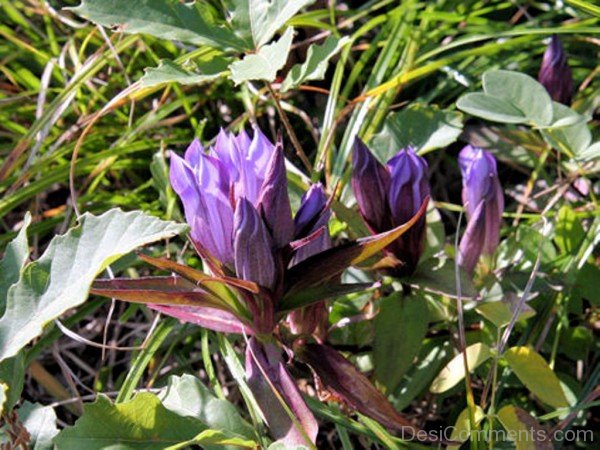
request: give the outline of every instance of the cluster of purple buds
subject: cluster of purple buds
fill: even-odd
[[[501,220],[504,207],[504,199],[502,189],[498,178],[496,160],[490,152],[469,145],[463,148],[459,155],[459,164],[463,180],[462,199],[466,211],[467,225],[459,246],[458,262],[467,272],[472,273],[481,255],[492,255],[499,244]]]
[[[553,35],[549,45],[544,53],[542,62],[538,76],[538,81],[546,88],[552,99],[566,105],[570,105],[572,99],[573,85],[572,73],[568,63],[566,54],[560,41],[557,35]]]
[[[208,273],[164,259],[140,255],[141,259],[161,269],[170,271],[173,275],[130,279],[96,280],[92,293],[132,302],[143,303],[160,312],[220,332],[244,334],[249,337],[246,355],[246,376],[273,437],[290,447],[315,442],[318,426],[287,369],[283,357],[282,346],[306,362],[331,390],[363,414],[386,419],[385,425],[393,429],[412,428],[354,366],[334,350],[323,343],[327,314],[324,302],[328,298],[366,289],[369,284],[341,284],[338,276],[348,267],[362,262],[389,246],[412,227],[422,224],[426,207],[428,187],[424,185],[422,194],[412,196],[415,207],[409,212],[397,213],[393,224],[381,233],[333,248],[327,227],[331,212],[323,187],[317,183],[308,189],[294,218],[291,213],[282,143],[273,144],[256,127],[252,139],[243,131],[236,136],[222,131],[207,153],[198,140],[191,143],[183,158],[173,154],[171,160],[171,185],[182,201],[192,242],[208,269]],[[391,185],[404,200],[406,180]],[[297,420],[291,419],[280,401],[285,402]],[[399,158],[393,167],[412,163]],[[312,333],[318,343],[305,345]],[[289,337],[280,325],[286,319]]]
[[[414,216],[430,193],[427,162],[410,147],[401,150],[384,165],[380,163],[363,142],[357,138],[354,143],[353,158],[352,187],[362,216],[373,234],[392,229],[405,222]],[[415,225],[402,236],[384,250],[393,261],[391,271],[394,276],[412,275],[425,248],[426,218],[422,215]]]

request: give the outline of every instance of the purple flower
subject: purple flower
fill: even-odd
[[[459,245],[458,263],[470,273],[472,273],[480,256],[493,254],[499,243],[501,219],[504,208],[504,198],[497,172],[496,161],[491,153],[469,145],[460,152],[459,161],[463,182],[462,199],[465,207],[467,219],[467,227]]]
[[[182,200],[187,221],[191,227],[191,238],[201,254],[209,256],[220,263],[228,274],[235,275],[242,279],[255,282],[266,288],[273,289],[278,278],[274,251],[288,244],[293,237],[294,229],[288,196],[283,153],[280,145],[275,146],[265,136],[256,127],[252,141],[244,131],[236,136],[222,130],[217,137],[215,146],[206,153],[197,139],[189,146],[183,158],[173,154],[171,160],[171,184]]]
[[[571,104],[573,89],[572,73],[567,61],[567,57],[560,41],[557,35],[553,35],[549,45],[544,53],[542,62],[538,76],[538,80],[547,90],[553,100],[567,105]]]
[[[331,214],[323,186],[319,183],[311,186],[302,198],[300,207],[294,219],[295,229],[295,239],[303,239],[321,230],[320,234],[304,245],[298,248],[292,261],[292,266],[312,256],[333,247],[327,227]],[[304,308],[292,311],[287,318],[290,329],[295,335],[314,335],[320,342],[325,338],[328,318],[328,312],[325,302],[319,302]]]
[[[385,166],[380,164],[362,141],[358,139],[354,142],[352,185],[361,214],[373,233],[380,233],[394,228],[406,222],[416,214],[423,202],[431,194],[427,177],[428,167],[425,159],[417,155],[412,147],[400,150]],[[426,219],[423,215],[408,231],[386,248],[387,252],[395,257],[399,262],[393,271],[398,275],[408,275],[414,272],[420,257],[423,252],[426,227]]]

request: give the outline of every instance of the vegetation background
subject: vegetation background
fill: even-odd
[[[51,239],[74,225],[73,192],[80,211],[100,214],[114,207],[142,211],[163,219],[184,220],[167,178],[168,150],[182,152],[195,136],[208,143],[222,127],[236,132],[257,122],[273,139],[282,132],[290,165],[290,194],[296,207],[310,180],[324,182],[330,194],[338,187],[331,230],[337,241],[366,235],[348,186],[352,137],[359,134],[383,161],[409,142],[417,145],[429,163],[434,209],[429,212],[428,259],[441,252],[454,256],[454,237],[459,226],[461,181],[456,156],[467,142],[492,149],[499,162],[499,174],[507,200],[501,244],[494,264],[479,269],[472,286],[486,301],[519,299],[533,273],[528,313],[512,331],[510,344],[531,349],[521,372],[492,353],[480,361],[469,382],[478,403],[494,373],[495,411],[485,410],[487,428],[499,427],[492,417],[504,406],[518,406],[529,413],[539,427],[594,431],[593,441],[599,442],[597,409],[598,383],[599,283],[598,149],[578,158],[548,146],[541,128],[488,122],[459,111],[455,103],[464,93],[480,91],[483,72],[504,68],[536,77],[549,36],[559,34],[573,72],[575,90],[572,109],[585,116],[593,143],[598,141],[600,10],[592,1],[445,0],[317,1],[286,22],[297,31],[285,65],[272,82],[250,80],[235,84],[227,70],[208,77],[202,65],[216,55],[240,59],[242,54],[139,34],[122,34],[89,22],[63,7],[78,3],[49,0],[0,0],[0,250],[16,237],[28,210],[33,217],[28,232],[32,261],[42,256]],[[192,397],[206,425],[207,411],[219,411],[243,431],[253,417],[243,400],[238,359],[244,340],[219,337],[204,329],[157,317],[145,307],[93,298],[47,325],[40,337],[20,353],[21,366],[3,370],[0,378],[10,387],[3,416],[4,443],[26,440],[22,424],[29,423],[41,448],[51,448],[54,435],[80,418],[78,434],[92,436],[85,446],[72,435],[63,435],[60,448],[102,448],[94,438],[94,418],[107,421],[116,414],[113,403],[102,403],[84,413],[83,405],[101,393],[122,403],[136,392],[163,388],[169,381]],[[425,430],[467,425],[464,371],[455,368],[453,386],[436,386],[436,377],[457,353],[457,308],[452,297],[455,276],[449,266],[422,283],[435,293],[420,292],[422,302],[402,302],[389,280],[379,292],[337,299],[330,305],[331,343],[376,380],[395,406]],[[322,423],[317,448],[400,448],[405,444],[368,419],[347,413],[337,405],[309,402]],[[471,308],[465,311],[466,342],[493,348],[507,324],[505,311]],[[323,76],[281,92],[281,85],[292,66],[309,58],[311,44],[320,44],[331,36],[341,45],[324,58]],[[183,238],[157,242],[148,250],[155,255],[169,255],[194,267],[200,263]],[[111,266],[113,273],[133,277],[152,273],[130,253]],[[557,407],[539,399],[557,387],[545,385],[546,377],[557,378],[568,403]],[[309,369],[300,365],[293,368],[310,396],[316,395]],[[191,426],[171,416],[176,408],[168,400],[163,422],[174,428]],[[300,143],[295,148],[276,108],[282,107]],[[153,398],[136,397],[129,413],[154,405]],[[148,71],[168,59],[181,71]],[[265,432],[245,438],[268,446]],[[557,442],[566,447],[588,448],[586,442]],[[349,271],[349,280],[370,277],[359,271]],[[141,448],[164,448],[142,438]],[[131,3],[124,1],[122,14],[127,17]],[[510,449],[511,441],[489,444]],[[219,12],[220,1],[205,2]]]

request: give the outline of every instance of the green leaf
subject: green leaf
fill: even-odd
[[[383,162],[387,161],[401,149],[411,145],[418,151],[422,153],[439,148],[444,148],[456,141],[463,129],[462,114],[452,111],[443,111],[433,106],[421,105],[413,105],[401,111],[389,114],[386,119],[381,132],[374,136],[370,142],[370,146],[377,157]]]
[[[229,0],[233,27],[239,36],[246,40],[250,40],[254,43],[255,49],[259,49],[263,45],[270,41],[278,30],[282,28],[288,20],[292,18],[300,9],[313,3],[315,0]]]
[[[18,281],[20,272],[26,261],[29,255],[29,249],[27,237],[27,230],[31,222],[31,213],[26,213],[23,225],[16,237],[7,245],[3,257],[0,261],[0,274],[3,274],[0,278],[0,315],[4,313],[6,305],[7,296],[9,287]]]
[[[553,121],[553,103],[549,95],[544,86],[528,75],[518,72],[503,70],[490,70],[483,74],[482,81],[484,92],[496,98],[504,100],[508,102],[519,110],[534,124],[539,126],[548,125]]]
[[[465,442],[470,435],[471,429],[470,416],[470,412],[469,408],[465,408],[459,415],[452,430],[450,437],[450,441],[461,442]],[[475,407],[474,415],[475,423],[478,424],[482,421],[485,416],[484,411],[478,406]],[[448,445],[446,450],[460,450],[460,445]]]
[[[496,122],[505,123],[512,123],[517,124],[527,122],[527,118],[523,112],[509,102],[484,93],[475,92],[477,93],[469,93],[462,96],[458,99],[457,104],[458,109],[477,117]]]
[[[499,328],[503,327],[509,324],[513,315],[514,305],[508,300],[503,299],[499,301],[492,301],[479,304],[475,310]],[[518,320],[525,320],[534,316],[536,312],[526,304],[519,316]],[[517,296],[517,301],[519,300]]]
[[[27,430],[30,436],[30,440],[27,447],[32,450],[48,450],[55,449],[52,441],[59,431],[57,427],[57,419],[56,414],[53,408],[49,406],[43,406],[38,404],[34,404],[26,401],[18,410],[19,419]]]
[[[237,61],[231,64],[231,78],[235,84],[239,84],[245,81],[254,80],[264,80],[270,82],[274,81],[277,73],[286,63],[293,38],[294,32],[292,27],[288,27],[285,32],[278,41],[260,48],[256,53],[246,55],[241,61]]]
[[[588,148],[581,151],[576,155],[576,159],[581,162],[589,162],[594,161],[598,164],[600,160],[600,142],[596,142],[588,147]]]
[[[434,293],[453,297],[457,298],[456,273],[456,268],[455,261],[450,259],[443,259],[431,258],[419,264],[415,272],[408,281],[412,285],[420,289]],[[458,267],[461,291],[461,297],[464,299],[472,299],[478,297],[478,292],[473,283],[471,278],[463,269]]]
[[[531,348],[522,346],[523,347],[512,347],[505,352],[504,357],[516,375],[525,386],[536,396],[543,402],[556,408],[569,406],[563,390],[557,377],[552,370],[541,356]]]
[[[85,213],[81,219],[81,224],[70,230],[64,235],[55,237],[39,260],[29,264],[23,269],[19,281],[9,289],[6,311],[0,322],[0,361],[12,356],[33,339],[41,334],[44,326],[67,310],[84,302],[93,279],[110,264],[129,252],[142,245],[179,234],[186,229],[185,225],[164,221],[138,211],[125,213],[117,208],[98,216]]]
[[[350,41],[346,36],[340,39],[332,35],[328,37],[322,45],[312,44],[308,49],[306,59],[304,63],[293,66],[281,86],[281,91],[284,92],[297,87],[307,81],[312,80],[320,80],[324,78],[328,65],[329,60],[342,49],[345,44]]]
[[[540,425],[537,420],[524,410],[516,406],[508,405],[500,409],[497,414],[499,421],[508,432],[508,436],[515,444],[516,450],[552,450],[554,447],[547,433]]]
[[[207,2],[182,2],[178,0],[129,0],[125,2],[121,0],[83,0],[79,6],[68,9],[85,18],[103,26],[112,27],[118,27],[119,31],[132,34],[139,33],[148,34],[162,39],[177,40],[197,45],[206,45],[225,50],[243,50],[245,46],[244,41],[237,37],[232,30],[225,26],[225,20],[218,21],[214,16]]]
[[[210,428],[227,432],[229,437],[235,437],[247,440],[252,440],[254,436],[253,428],[242,418],[234,405],[227,401],[219,399],[196,377],[187,374],[180,377],[173,376],[169,378],[168,386],[161,391],[158,395],[167,409],[181,416],[192,417],[200,420]],[[200,439],[197,435],[194,439]]]
[[[587,124],[588,118],[579,114],[570,108],[558,102],[552,102],[554,122],[551,127],[543,128],[541,131],[545,139],[556,149],[568,155],[577,157],[585,152],[589,147],[592,141],[592,135]]]
[[[167,447],[167,450],[187,449],[194,445],[200,445],[202,449],[219,449],[228,448],[232,449],[247,448],[254,449],[258,448],[258,444],[254,441],[232,436],[225,432],[218,430],[205,430],[191,440],[175,445]]]
[[[11,411],[20,398],[24,386],[25,366],[25,358],[23,353],[19,353],[13,357],[7,359],[0,362],[0,382],[6,386],[4,393],[5,400],[2,408],[0,408],[0,413]]]
[[[442,393],[447,391],[460,382],[465,376],[464,358],[462,352],[453,358],[441,371],[431,384],[430,389],[431,393]],[[491,357],[491,353],[490,348],[485,344],[481,343],[477,343],[467,347],[466,352],[469,370],[471,372]]]
[[[382,300],[379,312],[375,318],[374,324],[375,328],[375,337],[373,353],[375,372],[375,379],[386,387],[387,392],[393,392],[402,379],[403,375],[411,368],[418,353],[428,328],[429,317],[427,302],[422,296],[416,293],[410,296],[392,295]]]
[[[581,221],[570,206],[564,204],[558,212],[557,221],[555,232],[555,241],[559,249],[563,254],[570,255],[576,255],[585,237],[585,231],[581,225]]]
[[[545,88],[533,78],[523,73],[503,70],[491,70],[484,73],[482,81],[484,93],[469,93],[459,98],[457,102],[458,108],[475,116],[489,120],[504,123],[528,123],[539,126],[547,126],[553,121],[553,103]]]
[[[158,67],[154,68],[148,68],[140,81],[143,87],[150,87],[172,82],[174,82],[185,85],[196,85],[214,80],[224,75],[230,61],[221,57],[215,57],[208,61],[181,65],[169,60],[162,60]]]
[[[199,421],[188,417],[183,417],[165,408],[154,394],[148,393],[139,393],[129,402],[114,404],[105,396],[99,395],[94,403],[85,405],[83,415],[76,421],[74,426],[64,429],[54,440],[58,450],[98,450],[107,448],[161,450],[167,447],[191,440],[205,430],[206,426]]]

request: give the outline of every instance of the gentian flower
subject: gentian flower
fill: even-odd
[[[549,45],[544,53],[542,62],[538,76],[538,80],[547,90],[553,100],[568,105],[571,103],[573,90],[572,72],[567,61],[567,57],[560,40],[557,35],[553,35]]]
[[[459,155],[459,164],[463,181],[462,200],[466,210],[467,226],[459,246],[458,262],[467,272],[472,273],[481,255],[492,255],[499,244],[501,219],[504,208],[504,198],[497,172],[496,160],[490,152],[468,145],[462,149]]]
[[[430,193],[428,178],[428,166],[424,158],[417,155],[411,146],[399,151],[385,166],[380,163],[361,140],[357,138],[354,142],[352,187],[356,197],[360,212],[372,233],[380,233],[394,228],[414,216]],[[423,252],[426,229],[426,218],[422,215],[412,228],[386,248],[385,252],[397,261],[392,272],[397,275],[409,275],[413,273]]]
[[[313,185],[303,197],[297,215],[292,219],[282,143],[272,144],[256,127],[252,139],[244,132],[234,135],[221,131],[213,147],[206,151],[198,141],[191,142],[183,158],[175,154],[171,156],[171,185],[182,201],[193,245],[204,262],[209,273],[191,268],[166,259],[140,255],[141,259],[173,275],[132,279],[96,280],[92,293],[126,301],[143,303],[160,312],[219,332],[249,335],[246,356],[246,376],[273,437],[290,447],[315,442],[318,426],[286,367],[283,349],[289,355],[295,343],[304,342],[313,334],[319,342],[312,347],[317,352],[323,352],[326,379],[334,379],[336,370],[347,374],[336,389],[342,397],[348,396],[350,405],[361,405],[359,410],[374,417],[390,416],[385,412],[393,408],[368,382],[347,360],[323,344],[322,329],[328,318],[324,302],[329,298],[365,289],[369,284],[340,284],[339,275],[348,267],[372,256],[397,239],[424,215],[425,201],[405,223],[383,233],[333,247],[327,226],[331,214],[323,186]],[[293,340],[279,330],[279,322],[287,317]],[[387,422],[386,426],[404,427],[405,423],[398,414]],[[291,420],[281,401],[285,402],[298,420]],[[360,380],[360,390],[353,389],[354,380]]]
[[[326,195],[321,183],[312,186],[302,197],[300,207],[294,219],[295,231],[295,238],[300,240],[302,236],[308,236],[322,229],[322,232],[313,241],[298,249],[292,262],[296,264],[314,255],[331,248],[332,244],[327,225],[331,216]],[[325,340],[328,315],[326,304],[323,301],[291,312],[288,316],[287,321],[293,334],[298,335],[314,335],[321,343]]]

